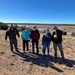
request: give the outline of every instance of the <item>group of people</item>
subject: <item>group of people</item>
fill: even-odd
[[[46,55],[46,48],[47,50],[48,56],[50,52],[50,48],[51,40],[53,42],[54,54],[56,60],[57,58],[57,46],[59,48],[61,55],[61,56],[64,61],[64,54],[62,46],[62,35],[66,35],[67,34],[65,30],[64,31],[60,30],[59,30],[55,25],[53,29],[54,29],[53,35],[52,33],[51,35],[49,28],[46,28],[46,30],[45,34],[43,34],[42,40],[43,50],[42,48],[43,55]],[[37,30],[36,26],[33,26],[33,28],[30,32],[28,26],[26,26],[25,30],[22,31],[21,35],[23,47],[23,51],[25,52],[25,50],[29,51],[29,43],[31,39],[32,45],[32,52],[35,53],[35,49],[34,47],[36,44],[36,51],[38,55],[39,53],[39,49],[38,44],[39,46],[40,33],[38,29]],[[17,35],[19,39],[20,35],[17,29],[17,27],[16,29],[13,25],[13,23],[11,23],[9,28],[7,30],[5,35],[5,39],[6,41],[8,36],[9,38],[10,44],[10,48],[13,53],[13,44],[14,46],[16,51],[19,52],[18,49],[17,44],[17,40],[16,35]]]

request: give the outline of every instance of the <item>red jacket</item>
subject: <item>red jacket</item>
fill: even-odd
[[[30,36],[31,39],[34,40],[39,40],[40,36],[40,34],[38,30],[34,31],[32,29]]]

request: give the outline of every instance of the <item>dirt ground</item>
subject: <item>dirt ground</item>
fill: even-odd
[[[63,62],[61,58],[59,50],[58,51],[58,58],[56,61],[54,58],[54,54],[53,45],[51,44],[53,44],[51,41],[50,52],[50,56],[44,56],[42,55],[42,51],[41,38],[39,42],[39,47],[40,53],[39,55],[35,54],[32,53],[31,43],[30,41],[29,48],[29,53],[27,50],[26,53],[23,53],[22,46],[22,42],[20,37],[18,40],[18,48],[20,52],[19,53],[15,51],[15,48],[13,54],[10,50],[9,43],[9,38],[6,42],[4,38],[5,36],[5,31],[0,30],[0,75],[75,75],[75,37],[73,37],[69,34],[65,36],[63,36],[63,48],[65,57],[65,61]],[[64,27],[69,30],[66,31],[71,31],[68,29],[72,29],[75,27],[71,28],[71,26],[69,27]],[[42,35],[41,33],[41,37],[42,39]]]

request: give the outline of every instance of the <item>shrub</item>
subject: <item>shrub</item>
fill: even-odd
[[[29,27],[29,31],[33,30],[31,29],[33,28]]]
[[[18,28],[18,25],[16,24],[13,25],[15,26],[13,27]]]
[[[47,31],[43,30],[42,33],[45,33]]]
[[[75,37],[75,32],[72,32],[71,36]]]
[[[0,29],[5,30],[7,30],[9,26],[4,23],[0,22]]]
[[[20,28],[19,26],[19,31],[21,31],[21,33],[24,29],[25,31],[26,26],[21,26]]]

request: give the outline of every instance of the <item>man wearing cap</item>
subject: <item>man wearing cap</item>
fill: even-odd
[[[29,44],[28,44],[30,37],[30,33],[28,29],[28,26],[26,26],[26,29],[22,31],[21,38],[22,38],[23,46],[23,50],[25,53],[25,49],[27,46],[27,51],[29,51]]]
[[[36,29],[36,26],[33,26],[33,30],[31,30],[30,38],[32,39],[32,47],[33,53],[35,53],[34,50],[34,43],[36,45],[37,53],[38,55],[39,51],[38,44],[39,43],[40,35],[39,31]]]
[[[17,47],[17,43],[16,34],[19,38],[19,33],[17,29],[13,26],[13,23],[11,23],[9,28],[7,30],[5,35],[5,39],[6,41],[8,36],[9,38],[10,44],[10,48],[13,53],[13,44],[14,46],[16,51],[19,52]]]
[[[53,39],[52,37],[54,50],[55,54],[54,52],[55,59],[57,59],[57,46],[59,48],[63,61],[64,59],[64,54],[62,46],[62,35],[66,35],[68,33],[66,33],[64,29],[64,31],[60,30],[59,30],[55,25],[53,29],[55,30],[53,33]]]

